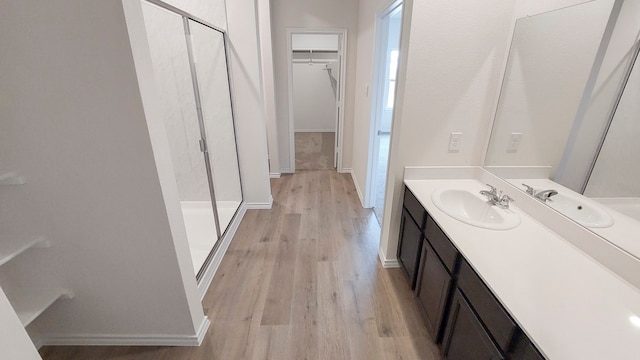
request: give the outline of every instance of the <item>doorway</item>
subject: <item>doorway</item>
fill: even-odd
[[[373,209],[378,222],[382,224],[390,142],[394,108],[396,83],[400,45],[400,37],[402,22],[402,1],[396,1],[378,16],[376,26],[376,39],[374,61],[374,69],[371,110],[371,126],[368,175],[367,197],[365,204]]]
[[[292,172],[299,170],[341,169],[342,114],[344,85],[344,45],[346,37],[346,30],[288,29],[289,89],[289,103],[291,163]]]

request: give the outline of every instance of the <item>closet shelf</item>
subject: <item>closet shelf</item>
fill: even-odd
[[[2,266],[26,251],[31,248],[43,248],[50,247],[50,242],[43,237],[38,237],[26,243],[20,245],[13,249],[10,249],[7,251],[0,250],[0,266]]]
[[[21,185],[26,183],[26,180],[24,176],[19,175],[15,172],[6,172],[8,173],[0,174],[0,185]]]
[[[20,296],[16,296],[10,299],[12,305],[22,324],[26,327],[59,299],[72,299],[74,294],[69,291],[61,289],[21,289],[22,294]]]

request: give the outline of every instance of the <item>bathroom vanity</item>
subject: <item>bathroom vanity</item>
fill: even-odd
[[[424,317],[425,323],[434,341],[442,346],[442,353],[448,359],[544,359],[539,353],[497,300],[427,211],[422,206],[408,187],[405,187],[401,233],[398,255],[401,265],[414,291]],[[419,219],[420,227],[417,226],[415,219]]]
[[[516,205],[525,200],[520,197],[504,211],[518,217],[520,222],[510,229],[498,230],[470,225],[451,216],[434,204],[434,195],[445,189],[454,189],[476,195],[479,202],[487,202],[478,192],[487,188],[484,183],[492,180],[492,175],[479,168],[422,177],[410,169],[406,170],[402,221],[399,240],[398,259],[423,313],[424,320],[434,342],[439,344],[444,359],[636,359],[637,355],[634,350],[640,330],[633,322],[640,312],[640,292],[607,268],[540,223]],[[505,192],[518,192],[495,179]]]

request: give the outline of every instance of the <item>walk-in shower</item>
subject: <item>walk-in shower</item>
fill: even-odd
[[[226,36],[224,32],[186,14],[148,2],[143,0],[143,9],[154,74],[163,107],[162,121],[165,127],[185,226],[195,273],[199,280],[216,251],[220,240],[242,203],[242,195],[236,145],[226,47]]]

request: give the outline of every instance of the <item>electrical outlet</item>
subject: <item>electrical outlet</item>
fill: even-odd
[[[457,132],[452,132],[450,136],[450,140],[448,150],[450,152],[459,152],[461,147],[462,135],[464,134]]]
[[[521,133],[513,133],[510,135],[509,142],[507,148],[507,153],[514,153],[518,152],[520,144],[522,140],[523,134]]]

